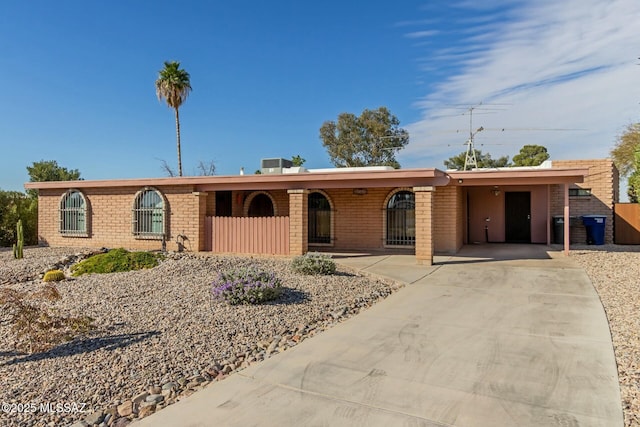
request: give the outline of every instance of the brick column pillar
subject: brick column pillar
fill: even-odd
[[[414,187],[413,189],[415,196],[415,245],[416,259],[419,264],[432,265],[433,261],[434,248],[433,235],[433,193],[436,187],[430,186]]]
[[[304,255],[308,250],[308,190],[298,189],[288,190],[289,198],[289,255]]]
[[[195,192],[191,193],[197,198],[197,216],[194,223],[197,224],[197,240],[194,242],[192,242],[192,246],[193,250],[198,251],[204,251],[205,249],[206,236],[205,235],[205,222],[207,210],[207,200],[208,196],[206,192]]]
[[[245,196],[250,193],[248,191],[245,195],[245,191],[238,190],[234,190],[232,193],[232,217],[240,217],[244,216],[244,202]]]

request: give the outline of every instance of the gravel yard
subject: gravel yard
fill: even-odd
[[[605,246],[574,246],[571,255],[586,271],[597,290],[606,312],[609,321],[618,369],[622,401],[626,426],[640,426],[640,246],[625,246],[607,245]]]
[[[373,278],[339,267],[337,275],[324,277],[303,276],[292,272],[286,259],[203,256],[174,254],[154,269],[134,272],[84,276],[58,283],[62,299],[53,306],[65,314],[93,316],[97,328],[90,336],[61,345],[48,352],[31,355],[13,352],[7,326],[0,326],[0,400],[21,413],[0,413],[0,425],[19,426],[99,425],[124,426],[132,419],[151,413],[246,366],[292,346],[387,296],[398,287],[391,282]],[[607,245],[603,246],[574,246],[570,256],[586,270],[600,296],[610,324],[617,363],[626,426],[640,426],[640,247]],[[282,298],[272,304],[230,307],[220,301],[212,303],[209,297],[210,283],[220,270],[250,262],[275,272],[282,280],[286,290]],[[28,248],[24,260],[13,260],[10,250],[0,250],[0,285],[21,289],[42,287],[40,276],[47,268],[78,249],[46,248]]]
[[[96,329],[90,336],[61,345],[47,352],[31,355],[13,352],[8,326],[0,326],[0,401],[11,404],[0,414],[2,426],[47,426],[100,424],[121,426],[137,416],[144,416],[237,370],[290,347],[389,295],[398,286],[391,282],[373,278],[339,267],[336,275],[315,277],[292,273],[287,259],[226,257],[172,254],[155,269],[132,272],[82,276],[57,284],[63,299],[53,304],[53,308],[74,316],[87,315],[95,319]],[[252,306],[229,306],[222,302],[212,302],[209,296],[211,282],[221,269],[251,262],[276,273],[286,290],[277,302]],[[66,255],[76,253],[79,249],[28,248],[24,260],[13,260],[11,251],[0,251],[0,275],[3,285],[20,289],[42,287],[39,275]]]

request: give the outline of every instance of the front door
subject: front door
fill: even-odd
[[[505,240],[509,243],[531,243],[531,227],[530,223],[531,217],[531,192],[505,192]]]

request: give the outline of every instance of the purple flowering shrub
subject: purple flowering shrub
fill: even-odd
[[[274,273],[258,269],[252,266],[250,267],[239,268],[219,273],[218,277],[212,284],[212,295],[215,300],[224,300],[231,305],[248,304],[257,304],[276,299],[280,294],[282,289],[280,280],[276,277]]]

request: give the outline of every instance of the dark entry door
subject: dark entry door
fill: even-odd
[[[531,204],[530,202],[531,196],[530,192],[505,192],[505,241],[511,243],[531,243],[531,228],[530,224],[531,214]]]

